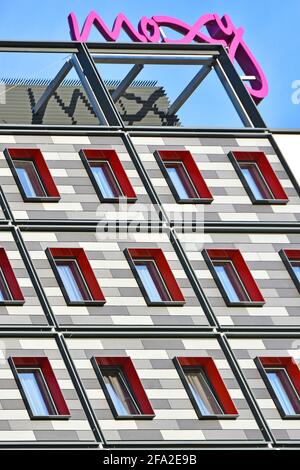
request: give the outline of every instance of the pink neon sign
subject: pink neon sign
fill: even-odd
[[[126,16],[122,12],[117,16],[111,30],[107,26],[103,20],[96,12],[92,11],[88,16],[81,31],[81,33],[75,13],[71,13],[68,18],[70,29],[71,39],[75,41],[84,42],[88,40],[92,26],[94,25],[102,36],[108,41],[118,41],[122,28],[134,42],[141,42],[145,43],[149,42],[156,43],[161,41],[165,43],[182,44],[188,44],[194,41],[200,43],[221,44],[228,49],[228,53],[232,62],[237,61],[244,73],[248,76],[256,76],[255,80],[251,81],[251,85],[246,85],[246,88],[257,104],[267,96],[268,92],[268,83],[264,73],[258,62],[248,47],[243,39],[244,29],[240,27],[236,28],[227,14],[222,17],[216,14],[206,14],[199,18],[192,26],[178,19],[166,16],[142,17],[136,29]],[[183,35],[178,39],[173,39],[166,37],[162,38],[161,34],[160,27],[167,27]],[[205,27],[207,28],[208,35],[200,30]]]

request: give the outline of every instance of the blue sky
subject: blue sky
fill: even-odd
[[[69,40],[67,17],[71,11],[75,11],[81,26],[89,11],[95,9],[110,26],[118,12],[124,12],[136,25],[141,16],[164,15],[175,16],[191,24],[200,16],[205,13],[229,14],[235,25],[245,28],[245,40],[259,61],[269,81],[270,93],[259,107],[269,127],[300,127],[300,106],[292,103],[292,83],[300,78],[300,37],[299,30],[300,4],[299,0],[289,0],[285,2],[278,0],[153,0],[116,0],[112,1],[88,0],[42,0],[12,0],[8,2],[2,2],[0,21],[0,39],[57,40]],[[227,104],[227,99],[216,78],[212,77],[203,83],[202,88],[187,105],[181,116],[187,120],[197,117],[200,124],[205,126],[222,125],[233,126],[238,123],[234,113]],[[30,77],[52,77],[63,62],[64,57],[38,56],[34,58],[25,55],[16,59],[8,56],[0,57],[1,77],[25,76]],[[141,78],[156,79],[167,88],[172,100],[194,73],[197,69],[182,70],[176,71],[176,81],[173,74],[167,74],[159,68],[154,67],[145,70]],[[106,67],[101,72],[108,78],[119,78],[126,69]],[[96,32],[90,38],[94,40],[103,40]]]

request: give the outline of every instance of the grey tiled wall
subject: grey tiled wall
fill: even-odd
[[[5,220],[0,209],[0,246],[5,248],[25,298],[25,305],[18,307],[0,306],[0,421],[0,446],[8,442],[36,443],[48,441],[54,444],[65,442],[85,444],[96,441],[87,418],[91,410],[95,413],[99,427],[109,445],[138,444],[167,445],[172,444],[198,446],[229,443],[268,445],[259,414],[261,413],[277,442],[300,442],[300,420],[282,420],[262,381],[253,361],[257,355],[291,355],[299,362],[299,340],[290,333],[290,338],[275,338],[282,328],[300,329],[300,297],[278,253],[281,248],[300,248],[299,232],[290,225],[299,221],[300,207],[299,197],[269,139],[263,134],[259,137],[165,136],[132,137],[136,151],[128,153],[122,135],[108,134],[90,135],[0,135],[0,183],[15,220]],[[72,414],[69,421],[31,421],[7,363],[9,355],[48,356]],[[152,420],[115,420],[90,362],[91,356],[131,356],[157,416]],[[178,356],[212,356],[240,414],[237,419],[199,420],[174,367],[172,358]],[[203,247],[240,249],[266,301],[263,307],[234,308],[226,306],[201,254]],[[45,254],[46,247],[77,247],[84,248],[107,301],[103,307],[67,306]],[[184,307],[148,307],[124,255],[124,248],[162,248],[186,300]],[[161,149],[190,149],[214,197],[213,203],[204,207],[204,222],[216,222],[203,231],[201,215],[204,206],[177,205],[152,153]],[[130,207],[130,215],[116,206],[100,203],[78,154],[81,148],[116,149],[138,197],[138,203]],[[37,147],[41,149],[62,197],[59,203],[24,203],[2,151],[10,147]],[[264,150],[289,197],[288,205],[253,206],[226,154],[232,150]],[[167,222],[162,233],[148,231],[144,225],[135,234],[132,226],[129,234],[112,223],[106,232],[102,223],[92,229],[91,222],[146,221],[142,210],[152,211],[154,224],[158,222],[157,210],[150,201],[153,197],[152,186],[165,211],[175,211],[175,224],[181,223],[180,214],[199,213],[200,225],[195,232],[170,229]],[[4,329],[51,328],[46,316],[50,311],[59,325],[54,335],[59,343],[61,336],[65,336],[72,363],[67,356],[62,356],[54,338],[38,337],[5,337]],[[84,396],[71,381],[73,362],[82,388],[88,399],[90,410],[83,411]],[[222,232],[222,222],[228,225],[240,222],[247,224],[242,231]],[[207,300],[221,328],[210,323],[206,301]],[[31,278],[33,269],[42,288],[36,291]],[[139,161],[150,179],[140,177],[137,169]],[[19,240],[23,240],[32,266],[25,265],[26,252]],[[50,310],[39,302],[44,294]],[[231,349],[228,353],[224,339],[227,334]],[[256,330],[256,337],[249,338],[250,327]],[[264,338],[263,329],[275,337]],[[269,223],[278,224],[276,234]],[[254,404],[258,405],[258,414],[253,415]],[[231,337],[239,326],[239,337]],[[236,358],[241,373],[233,366]],[[253,224],[264,225],[263,232]],[[63,222],[68,222],[68,228],[61,226]]]
[[[73,338],[67,340],[67,345],[92,406],[96,413],[99,425],[108,444],[114,442],[146,441],[171,443],[175,442],[196,443],[200,444],[207,441],[228,441],[233,442],[242,441],[263,441],[263,437],[221,348],[216,338],[180,338],[172,339],[163,337],[157,338],[117,338]],[[151,420],[115,420],[100,386],[90,360],[94,356],[130,356],[132,359],[155,413],[155,418]],[[193,408],[172,361],[175,356],[192,357],[213,357],[216,365],[238,410],[240,416],[236,419],[199,420]]]
[[[205,221],[226,222],[292,222],[300,220],[300,199],[269,139],[265,137],[258,138],[232,137],[149,137],[132,137],[136,150],[143,164],[159,198],[171,221],[176,223],[183,214],[192,213],[197,214],[201,221],[203,209]],[[214,199],[212,203],[203,205],[177,204],[153,154],[154,152],[161,150],[186,150],[190,151]],[[253,205],[234,168],[228,157],[228,153],[235,150],[242,151],[260,151],[265,152],[266,156],[287,194],[289,198],[288,205]]]
[[[0,362],[0,443],[18,443],[22,442],[30,444],[36,442],[50,442],[59,444],[65,442],[76,443],[83,442],[93,442],[95,438],[67,370],[54,338],[14,337],[1,337],[0,342],[1,357]],[[48,357],[59,385],[70,411],[71,418],[62,420],[31,420],[23,401],[7,359],[11,357]]]
[[[90,326],[111,325],[116,326],[195,326],[210,326],[207,319],[169,239],[168,233],[149,233],[145,230],[138,233],[113,232],[105,232],[99,226],[97,232],[56,230],[48,231],[23,231],[22,235],[40,281],[56,318],[60,325]],[[60,288],[56,280],[45,253],[46,247],[65,247],[74,248],[79,247],[84,249],[97,278],[106,299],[106,304],[100,307],[86,306],[68,306],[62,296]],[[153,307],[147,305],[123,252],[127,248],[162,248],[186,301],[185,306]]]
[[[0,145],[0,183],[13,215],[16,220],[31,221],[37,220],[46,221],[93,221],[126,220],[145,221],[145,213],[151,212],[153,221],[157,221],[158,217],[145,188],[139,176],[131,158],[126,149],[123,139],[114,135],[94,137],[80,136],[54,136],[1,136]],[[138,200],[127,208],[111,203],[100,203],[99,199],[79,155],[80,149],[115,149],[137,196]],[[59,202],[24,202],[3,152],[4,148],[39,148],[44,157],[61,197]]]
[[[23,327],[37,326],[41,325],[46,326],[48,323],[45,313],[41,305],[37,292],[34,287],[32,278],[27,268],[24,263],[24,255],[23,250],[19,248],[16,240],[11,229],[2,227],[0,231],[0,247],[5,249],[8,258],[25,300],[24,305],[0,305],[0,326],[8,328],[10,327],[14,328],[18,326]]]
[[[296,441],[300,442],[300,427],[298,419],[292,420],[286,420],[282,419],[268,391],[256,366],[253,359],[257,357],[293,357],[300,367],[300,339],[295,337],[283,338],[274,338],[270,337],[266,338],[257,336],[256,338],[230,338],[229,343],[238,361],[238,363],[248,383],[273,435],[278,442],[283,441]]]
[[[227,327],[240,326],[272,327],[276,326],[295,327],[300,327],[300,295],[279,255],[279,250],[289,248],[300,249],[300,239],[299,234],[272,233],[209,233],[186,233],[177,234],[184,250],[192,266],[196,276],[205,293],[220,324]],[[235,248],[240,250],[266,302],[262,307],[227,307],[223,298],[201,253],[204,248]]]

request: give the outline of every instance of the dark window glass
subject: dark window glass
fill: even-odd
[[[136,415],[141,414],[139,408],[124,374],[121,368],[100,367],[102,374],[107,391],[119,416],[125,416]]]
[[[273,195],[262,174],[257,164],[253,162],[247,162],[243,163],[240,163],[240,167],[244,177],[248,185],[251,190],[254,197],[257,200],[274,199],[274,195]]]
[[[55,259],[55,263],[57,268],[58,273],[63,284],[70,301],[79,302],[87,301],[92,300],[92,298],[85,281],[77,262],[75,259]]]
[[[40,369],[30,368],[18,368],[17,371],[20,382],[24,393],[26,397],[32,413],[35,416],[43,416],[56,415],[58,414],[52,399],[42,372]]]
[[[215,271],[225,291],[230,302],[238,302],[249,301],[250,299],[244,286],[232,262],[227,260],[225,261],[212,261],[214,266]]]
[[[207,377],[207,376],[202,368],[188,368],[184,367],[183,369],[189,388],[202,415],[205,416],[223,414],[223,411],[216,397],[213,389]]]
[[[134,262],[139,277],[151,302],[159,302],[168,301],[172,300],[167,288],[160,273],[154,260],[135,260]]]
[[[17,159],[19,160],[14,160],[14,165],[19,179],[25,194],[29,198],[39,197],[43,197],[47,196],[47,194],[38,173],[36,168],[34,162],[30,160],[21,160]]]
[[[173,162],[164,163],[170,179],[176,191],[179,198],[183,200],[195,198],[200,198],[189,176],[183,163]]]
[[[103,198],[106,199],[114,199],[118,198],[122,196],[122,192],[120,187],[108,162],[106,161],[94,161],[90,160],[89,162],[92,172]]]
[[[291,262],[292,268],[300,284],[300,260],[296,260],[294,261],[292,260]]]
[[[293,385],[288,375],[287,371],[283,368],[266,368],[265,370],[269,381],[272,388],[280,404],[286,415],[296,415],[300,414],[300,402],[298,394]]]
[[[1,301],[4,302],[10,300],[12,300],[12,297],[9,289],[4,275],[2,271],[2,269],[0,269],[0,303]]]

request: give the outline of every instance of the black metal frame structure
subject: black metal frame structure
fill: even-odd
[[[266,126],[253,100],[245,88],[242,77],[240,77],[223,46],[206,44],[188,45],[166,44],[146,44],[134,43],[130,44],[114,43],[45,42],[15,41],[0,41],[0,53],[10,52],[47,53],[66,53],[70,56],[48,86],[33,110],[34,114],[38,114],[44,111],[50,98],[73,67],[76,71],[101,126],[125,128],[124,124],[116,108],[115,103],[123,94],[146,64],[179,65],[198,65],[202,67],[192,80],[171,105],[166,114],[176,113],[204,80],[211,70],[215,70],[221,82],[245,127],[254,128],[265,128]],[[114,92],[110,94],[97,68],[97,63],[106,64],[133,64],[132,68]]]

